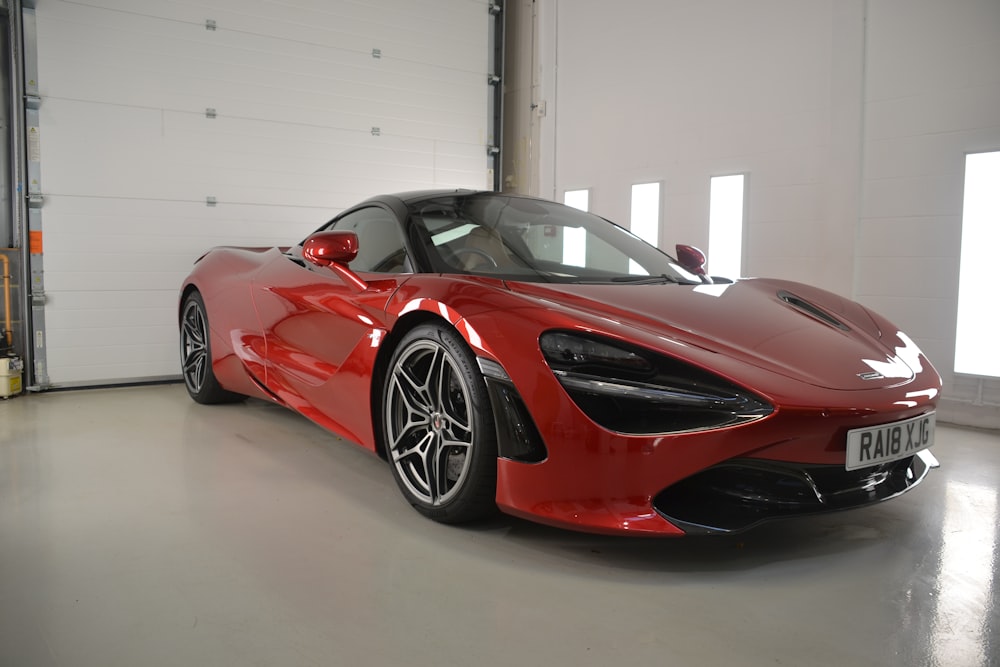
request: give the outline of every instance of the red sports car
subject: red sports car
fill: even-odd
[[[768,279],[725,280],[704,275],[704,255],[689,246],[679,246],[676,260],[602,218],[549,201],[490,192],[430,191],[375,197],[344,212],[294,248],[215,248],[199,259],[181,291],[179,314],[183,376],[190,395],[201,404],[255,397],[280,403],[385,458],[406,500],[426,517],[453,523],[475,520],[497,510],[565,528],[606,533],[666,535],[734,532],[767,520],[863,506],[898,496],[921,481],[930,467],[940,377],[912,340],[882,317],[857,303],[804,284]]]

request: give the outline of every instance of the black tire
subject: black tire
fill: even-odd
[[[192,399],[201,404],[214,404],[238,402],[244,399],[242,395],[225,390],[219,384],[213,371],[208,320],[203,300],[199,292],[193,291],[183,302],[180,320],[180,353],[182,365],[182,375],[188,392]]]
[[[456,331],[444,324],[424,324],[407,333],[392,356],[382,393],[382,430],[387,458],[394,477],[405,498],[419,512],[436,521],[453,524],[478,520],[496,513],[497,450],[495,424],[484,379],[478,369],[474,355]]]

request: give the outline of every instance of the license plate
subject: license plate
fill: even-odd
[[[913,418],[888,424],[850,430],[847,436],[847,447],[846,470],[852,470],[876,465],[905,458],[932,446],[934,441],[935,413],[930,413]]]

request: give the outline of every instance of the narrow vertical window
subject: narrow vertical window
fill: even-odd
[[[660,205],[660,182],[638,184],[632,185],[630,228],[631,232],[653,246],[657,246],[659,241]],[[639,275],[647,274],[634,260],[630,260],[629,273]]]
[[[709,201],[708,224],[708,265],[714,274],[730,278],[739,278],[743,268],[743,213],[745,206],[743,182],[746,174],[735,174],[731,176],[713,176]]]
[[[563,255],[562,262],[564,265],[586,267],[586,231],[582,228],[563,227]],[[564,192],[564,204],[585,212],[589,212],[589,189],[573,190]]]
[[[713,274],[731,278],[739,278],[742,270],[742,245],[745,203],[744,186],[745,174],[714,177],[711,180],[709,228],[708,266]]]
[[[962,226],[955,361],[955,372],[987,376],[1000,377],[1000,348],[994,339],[1000,326],[1000,311],[997,307],[995,276],[996,249],[1000,243],[1000,151],[967,155],[966,160]]]
[[[589,212],[589,189],[582,189],[580,190],[569,190],[564,193],[564,204],[585,212]]]

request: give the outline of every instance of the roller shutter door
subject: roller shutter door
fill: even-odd
[[[282,0],[76,0],[36,3],[38,83],[41,100],[39,125],[45,282],[45,356],[51,386],[89,385],[178,376],[176,304],[178,286],[199,254],[213,245],[286,245],[297,241],[344,208],[374,193],[441,187],[489,188],[492,179],[487,165],[489,3],[472,0]]]

